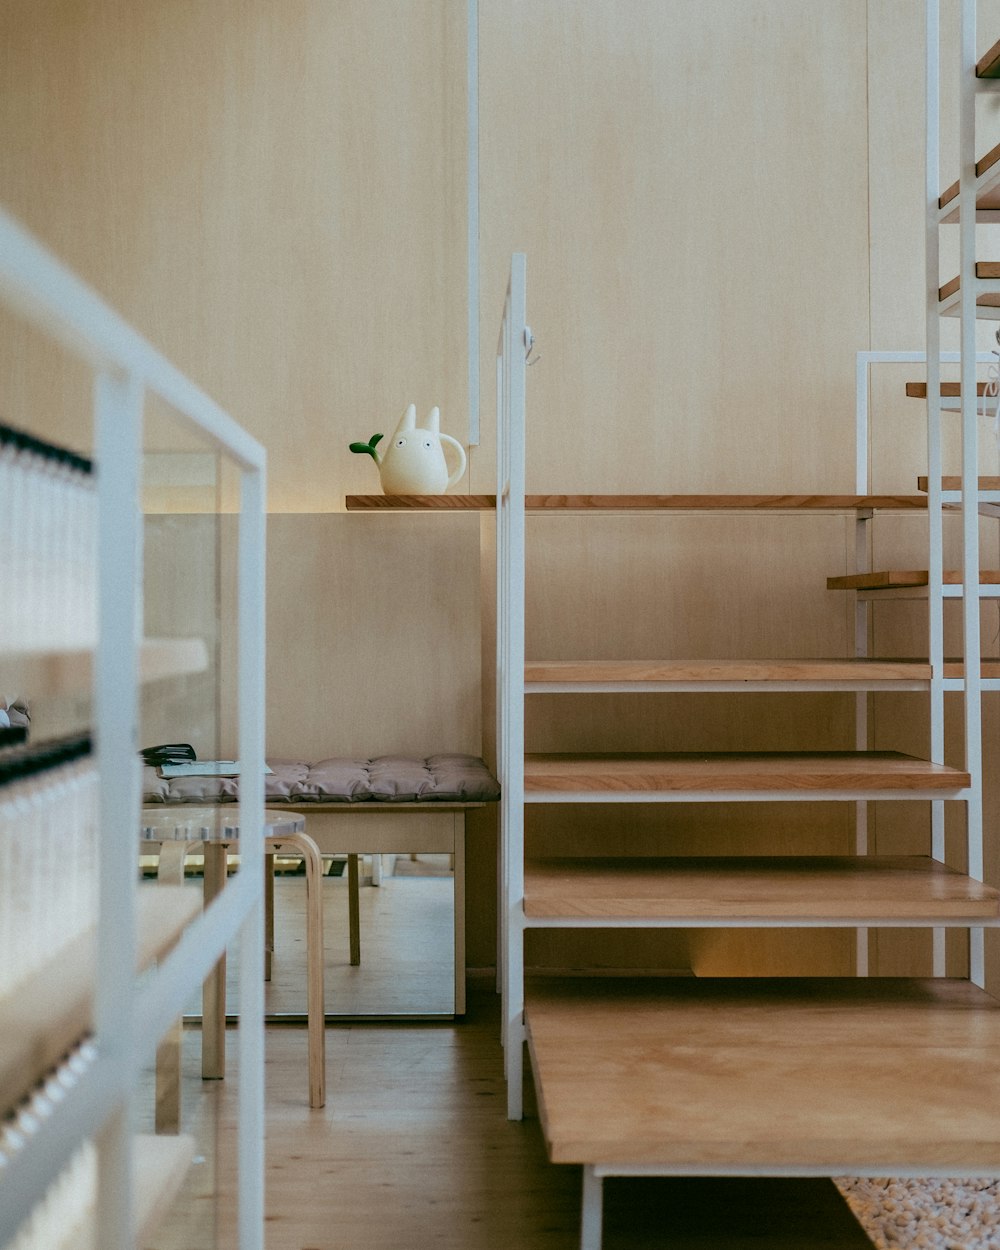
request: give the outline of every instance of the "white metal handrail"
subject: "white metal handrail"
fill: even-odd
[[[135,978],[139,781],[137,742],[136,650],[141,618],[139,471],[144,400],[149,391],[166,401],[185,422],[236,463],[241,472],[241,507],[239,517],[238,730],[243,779],[240,804],[241,856],[252,865],[237,889],[225,892],[225,904],[211,907],[196,928],[203,958],[218,957],[238,936],[240,940],[241,1018],[239,1033],[238,1225],[240,1250],[263,1250],[263,986],[258,970],[263,940],[262,872],[251,868],[263,856],[264,450],[254,439],[10,216],[0,211],[0,302],[92,366],[99,502],[99,600],[101,625],[94,680],[103,839],[100,861],[96,1021],[97,1061],[81,1074],[69,1106],[80,1110],[64,1116],[55,1111],[4,1170],[4,1201],[0,1203],[0,1243],[6,1245],[80,1143],[98,1128],[97,1244],[118,1250],[134,1245],[132,1103],[139,1061],[157,1041],[150,1031],[161,1024],[148,981],[140,993]],[[177,981],[179,963],[166,961],[166,982]]]

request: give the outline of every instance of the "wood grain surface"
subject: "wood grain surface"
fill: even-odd
[[[851,1168],[924,1168],[953,1175],[1000,1171],[1000,1003],[969,983],[946,980],[673,978],[646,982],[582,979],[528,987],[527,1023],[545,1136],[552,1161],[563,1162],[789,1170],[812,1166],[850,1175]]]
[[[525,761],[525,793],[554,792],[726,792],[802,790],[885,791],[887,798],[893,791],[956,790],[969,785],[969,773],[895,752],[843,752],[785,753],[773,752],[594,754],[528,754]]]
[[[754,857],[699,857],[542,859],[529,861],[525,868],[525,914],[530,917],[584,917],[610,919],[632,917],[751,920],[765,918],[859,921],[872,918],[906,918],[925,923],[946,918],[994,918],[1000,915],[1000,892],[926,857]]]

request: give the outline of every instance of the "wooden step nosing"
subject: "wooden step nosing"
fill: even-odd
[[[719,679],[633,682],[562,682],[525,681],[524,693],[528,695],[648,693],[841,693],[927,691],[931,678],[894,679],[850,680],[728,680]]]
[[[770,915],[736,912],[728,916],[710,916],[699,913],[664,912],[658,915],[610,915],[606,912],[551,913],[540,909],[524,912],[524,927],[542,929],[659,929],[663,928],[706,929],[771,929],[802,928],[835,929],[864,927],[893,928],[952,928],[965,929],[969,927],[1000,928],[1000,915],[971,908],[960,913],[953,909],[941,913],[915,912],[911,915],[884,916],[869,910],[833,915],[784,913],[776,912]]]
[[[968,799],[973,794],[966,784],[953,789],[935,788],[892,790],[868,788],[849,790],[844,789],[724,790],[719,789],[679,790],[565,790],[543,789],[525,791],[524,803],[551,804],[639,803],[659,804],[670,803],[821,802],[927,801]]]

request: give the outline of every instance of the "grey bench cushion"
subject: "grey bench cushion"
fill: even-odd
[[[265,777],[265,803],[335,803],[490,802],[499,799],[500,787],[480,757],[453,753],[427,757],[381,756],[368,759],[332,758],[312,763],[275,759],[266,761],[273,772]],[[238,777],[189,776],[165,780],[154,768],[145,767],[143,773],[143,803],[233,803],[238,797]]]

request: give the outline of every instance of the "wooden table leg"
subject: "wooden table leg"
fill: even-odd
[[[349,919],[350,966],[359,966],[361,962],[360,937],[359,855],[351,852],[348,856]]]
[[[454,1011],[456,1015],[464,1015],[466,1010],[465,902],[465,814],[459,811],[454,813],[454,850],[451,858],[453,866],[454,958],[455,987],[454,992]]]
[[[222,1079],[225,1074],[226,976],[226,956],[224,952],[204,983],[202,997],[202,1079]],[[204,868],[203,892],[206,909],[225,885],[228,846],[219,842],[207,842],[203,844]]]
[[[177,1134],[180,1130],[181,1108],[181,1067],[183,1024],[179,1017],[163,1036],[157,1048],[155,1068],[155,1133],[160,1134]],[[157,875],[157,882],[163,884],[183,884],[184,859],[193,844],[185,842],[165,842],[160,844]]]

